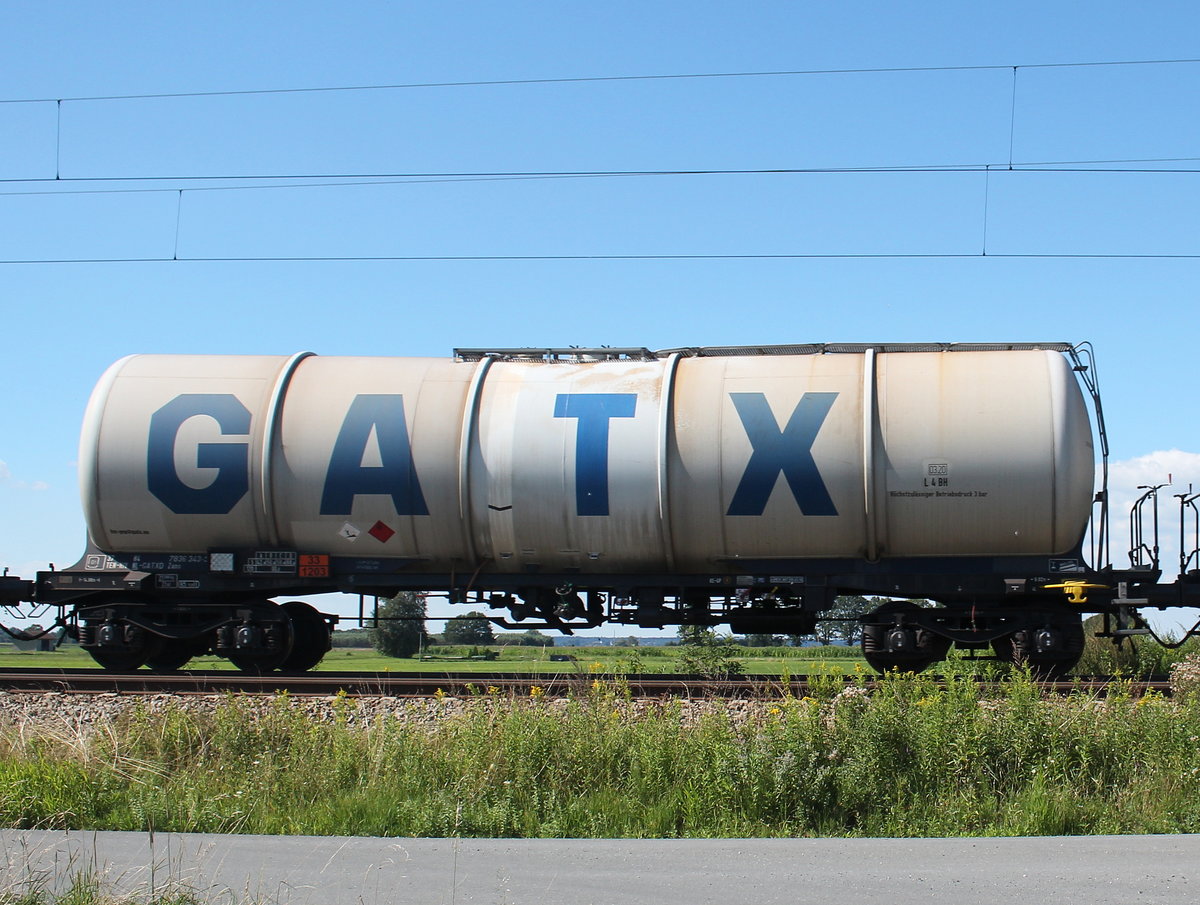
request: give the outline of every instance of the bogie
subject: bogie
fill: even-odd
[[[167,605],[160,601],[121,601],[82,612],[78,627],[79,642],[100,666],[113,671],[132,671],[144,666],[156,672],[174,672],[184,667],[193,657],[212,651],[245,672],[262,673],[279,669],[303,671],[313,668],[331,647],[331,628],[337,617],[323,615],[306,603],[292,601],[282,607],[267,599],[255,599],[227,605]]]
[[[921,608],[909,601],[894,601],[877,608],[864,621],[861,645],[864,657],[870,666],[880,672],[895,670],[910,672],[920,672],[944,658],[950,647],[950,640],[921,624],[920,618]]]

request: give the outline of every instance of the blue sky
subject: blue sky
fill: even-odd
[[[0,428],[0,563],[19,572],[76,561],[85,540],[74,471],[80,416],[94,382],[111,361],[131,352],[288,353],[305,349],[336,355],[447,355],[455,346],[682,345],[833,341],[1093,341],[1100,365],[1119,499],[1150,479],[1200,482],[1200,427],[1195,416],[1196,290],[1200,259],[1065,257],[1071,255],[1200,255],[1200,174],[1161,172],[1200,165],[1200,63],[1053,67],[1044,64],[1200,58],[1200,14],[1193,3],[837,3],[210,3],[185,7],[145,3],[16,3],[0,9],[0,100],[46,99],[44,103],[0,104],[0,259],[468,256],[584,256],[554,260],[236,261],[113,263],[0,263],[0,307],[6,336]],[[223,177],[279,174],[330,184],[329,174],[420,174],[972,166],[973,172],[814,173],[566,179],[376,181],[390,184],[285,188]],[[90,101],[61,99],[104,96],[684,74],[996,66],[928,71],[594,81]],[[1160,172],[1007,172],[1009,163],[1194,158],[1140,165]],[[792,255],[932,255],[936,257],[589,259],[591,255]]]

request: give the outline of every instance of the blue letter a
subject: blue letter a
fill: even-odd
[[[414,466],[401,395],[364,394],[356,396],[346,415],[332,452],[325,481],[320,510],[321,515],[351,515],[354,496],[363,494],[391,496],[398,515],[429,515]],[[373,430],[376,436],[382,465],[365,467],[362,462]]]

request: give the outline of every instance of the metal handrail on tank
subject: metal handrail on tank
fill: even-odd
[[[654,355],[660,359],[676,353],[696,357],[716,357],[848,354],[863,354],[869,351],[880,353],[931,352],[1028,351],[1057,351],[1074,356],[1077,347],[1069,343],[1058,342],[1007,343],[819,343],[752,346],[723,346],[689,347],[654,351]]]
[[[822,343],[739,346],[682,347],[652,351],[645,347],[586,347],[454,348],[454,358],[463,361],[477,361],[489,356],[502,361],[581,362],[624,360],[647,361],[666,359],[673,355],[689,357],[722,357],[844,354],[920,352],[1031,351],[1035,350],[1063,352],[1071,358],[1078,372],[1094,368],[1090,343],[1076,345],[1060,342],[1011,342],[1007,343]],[[1087,365],[1081,361],[1081,353],[1087,360]]]
[[[455,358],[461,361],[479,361],[486,358],[504,361],[543,362],[568,362],[573,363],[622,360],[627,361],[652,361],[658,356],[645,347],[600,347],[511,348],[454,348],[453,353]]]
[[[1131,546],[1129,552],[1131,568],[1159,570],[1159,560],[1158,491],[1169,484],[1164,483],[1155,485],[1139,485],[1137,489],[1145,491],[1132,506],[1130,512],[1130,532]],[[1149,545],[1146,541],[1144,509],[1149,505],[1152,517],[1152,531]]]
[[[1099,505],[1099,515],[1093,514],[1091,529],[1091,558],[1094,569],[1111,567],[1108,482],[1109,470],[1109,448],[1094,350],[1090,342],[1085,341],[1065,350],[1081,383],[1088,392],[1092,400],[1101,457],[1101,472],[1100,487],[1094,498],[1094,506]]]
[[[1189,566],[1193,571],[1200,566],[1200,508],[1196,504],[1196,500],[1200,498],[1200,493],[1193,493],[1190,484],[1188,492],[1175,495],[1180,504],[1179,531],[1179,576],[1181,580],[1189,571]],[[1186,543],[1188,515],[1191,512],[1191,550],[1187,549]]]

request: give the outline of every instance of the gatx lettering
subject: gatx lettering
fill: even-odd
[[[215,479],[206,487],[197,489],[185,484],[179,477],[175,462],[176,440],[183,424],[194,417],[205,416],[216,420],[222,435],[249,436],[252,415],[237,398],[230,394],[182,394],[153,413],[150,420],[147,451],[147,478],[149,491],[176,514],[224,514],[229,512],[249,490],[249,442],[198,443],[196,450],[196,467],[218,469]]]
[[[147,454],[147,477],[150,492],[177,514],[227,514],[249,491],[249,437],[251,412],[232,394],[182,394],[156,411],[150,420]],[[335,440],[322,489],[320,515],[350,516],[356,495],[389,495],[398,515],[429,515],[429,511],[413,459],[402,394],[360,394],[353,399]],[[834,392],[805,393],[781,430],[763,392],[729,394],[753,450],[726,514],[761,516],[781,473],[805,516],[834,516],[838,514],[810,450],[838,394]],[[557,394],[553,417],[577,419],[575,475],[576,509],[579,516],[606,516],[610,513],[608,467],[610,420],[635,416],[637,397],[631,393],[601,394]],[[194,488],[181,481],[175,466],[177,437],[185,421],[202,416],[215,420],[223,436],[247,438],[240,441],[198,443],[196,449],[196,467],[216,469],[218,475],[205,488]],[[378,464],[363,464],[373,436],[378,450]]]
[[[554,416],[558,418],[577,418],[575,479],[577,514],[581,516],[607,516],[609,512],[608,458],[609,422],[611,418],[630,418],[634,416],[636,405],[636,394],[559,394],[556,398]]]
[[[326,475],[320,509],[321,515],[350,515],[355,495],[390,495],[398,515],[429,515],[413,461],[401,395],[369,394],[356,396],[347,413],[335,442]],[[362,464],[372,432],[376,436],[381,464],[368,466]]]
[[[834,392],[805,393],[795,408],[785,427],[781,431],[763,393],[731,393],[730,396],[752,446],[752,453],[726,515],[761,515],[782,471],[802,513],[807,516],[834,516],[838,514],[811,453],[811,448],[838,394]]]

